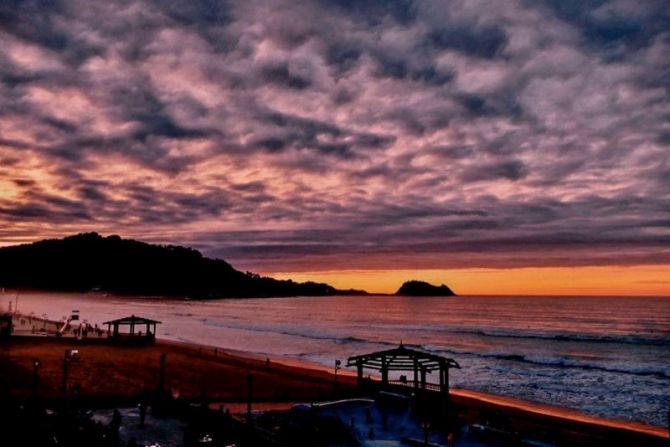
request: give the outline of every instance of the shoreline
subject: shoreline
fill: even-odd
[[[450,393],[453,398],[473,399],[481,402],[511,409],[535,414],[541,417],[550,417],[572,422],[581,423],[600,427],[624,430],[669,439],[668,434],[668,429],[640,422],[611,419],[595,416],[588,415],[577,410],[509,397],[470,390],[462,389],[451,389]]]
[[[469,389],[451,388],[449,393],[453,398],[465,400],[471,399],[498,406],[531,413],[543,416],[554,417],[565,420],[599,426],[636,432],[670,439],[667,428],[636,421],[621,420],[589,415],[578,410],[541,403],[502,395],[498,395]],[[289,367],[295,367],[326,372],[332,374],[332,369],[319,364],[297,359],[278,357],[270,357],[271,360]],[[230,354],[242,357],[254,358],[254,353],[226,349]],[[353,371],[343,369],[338,372],[339,375],[355,378],[357,374]]]
[[[542,416],[549,416],[577,422],[632,431],[670,439],[667,427],[657,426],[638,421],[629,421],[589,415],[575,409],[563,407],[507,396],[460,388],[450,388],[450,395],[458,399],[471,399],[494,405],[536,414]],[[233,356],[262,361],[267,357],[274,363],[297,368],[322,372],[333,375],[333,369],[320,364],[293,358],[278,356],[266,356],[250,352],[225,348],[218,348]],[[158,339],[157,342],[187,346],[200,346],[211,349],[217,348],[216,346],[164,339]],[[356,375],[355,371],[342,368],[338,372],[338,376],[345,376],[355,379]],[[372,375],[376,379],[380,378]]]
[[[236,405],[245,400],[247,375],[254,375],[254,405],[278,408],[288,403],[322,401],[345,395],[355,395],[356,379],[352,370],[339,370],[336,383],[332,368],[300,360],[276,356],[269,357],[269,363],[265,356],[218,347],[159,338],[154,345],[114,345],[101,340],[83,341],[42,337],[12,337],[0,342],[0,376],[7,378],[5,387],[0,386],[0,397],[30,397],[33,376],[32,363],[35,358],[40,358],[38,394],[45,399],[59,397],[63,349],[76,348],[81,352],[81,360],[70,369],[70,383],[81,385],[81,401],[131,400],[139,393],[159,383],[159,357],[162,352],[167,355],[165,381],[166,388],[184,399],[197,399],[205,390],[211,403]],[[614,439],[618,436],[641,438],[658,445],[669,442],[667,428],[631,421],[615,420],[587,415],[575,410],[464,389],[451,389],[452,402],[472,418],[487,413],[501,414],[518,425],[543,425],[559,431],[585,433]]]

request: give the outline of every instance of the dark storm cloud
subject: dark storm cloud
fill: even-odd
[[[324,57],[328,64],[336,68],[338,75],[342,75],[353,69],[358,64],[363,52],[356,44],[344,41],[337,41],[333,42],[328,42]]]
[[[169,18],[182,25],[201,27],[210,25],[215,26],[221,26],[231,19],[230,7],[227,1],[223,0],[200,0],[185,2],[164,2],[160,0],[153,0],[151,3],[152,6],[164,12]]]
[[[355,264],[363,268],[406,268],[408,258],[417,268],[504,267],[607,264],[615,256],[617,265],[645,264],[670,261],[669,239],[667,235],[652,235],[649,230],[668,227],[668,220],[652,220],[639,227],[639,221],[625,217],[604,222],[596,216],[599,212],[624,211],[626,199],[606,201],[584,199],[576,206],[548,202],[503,204],[493,212],[478,210],[447,211],[440,213],[440,209],[395,209],[369,219],[356,221],[349,229],[322,231],[309,230],[219,233],[203,234],[203,239],[193,242],[209,253],[226,258],[245,259],[241,265],[248,267],[260,262],[269,269],[304,268],[299,259],[305,256],[328,260],[330,268],[351,268],[351,256],[364,256]],[[642,212],[661,216],[663,206],[659,201],[652,206],[644,205]],[[347,257],[330,258],[335,253],[348,253]],[[370,227],[376,228],[373,234],[364,230]],[[392,218],[395,225],[384,224]],[[377,247],[371,254],[370,245]],[[396,253],[404,253],[395,260]],[[311,268],[319,269],[318,263]]]
[[[426,37],[427,43],[439,49],[454,49],[467,55],[485,58],[492,58],[500,54],[507,42],[507,36],[503,29],[498,26],[478,26],[475,22],[452,27],[448,26],[443,28],[435,29],[428,33]]]
[[[487,164],[479,164],[468,168],[461,174],[461,179],[466,182],[477,182],[487,180],[505,179],[513,181],[519,180],[527,176],[527,169],[523,162],[516,160],[510,160],[506,161]]]
[[[132,236],[162,242],[191,244],[248,269],[343,268],[623,264],[669,262],[670,159],[669,150],[670,15],[665,1],[600,0],[594,1],[340,1],[124,1],[116,3],[72,0],[51,1],[3,1],[0,11],[0,223],[16,229],[16,237],[26,238],[25,224],[37,228],[35,236],[86,229],[111,232],[129,228]]]
[[[580,1],[576,0],[561,1],[557,0],[548,0],[544,2],[562,19],[577,26],[580,30],[585,44],[613,49],[619,46],[624,46],[623,50],[633,50],[648,46],[659,33],[667,32],[670,22],[670,16],[668,12],[667,3],[662,0],[653,0],[641,3],[628,0],[610,2],[599,0]]]
[[[257,118],[260,122],[266,124],[266,135],[251,141],[249,145],[250,148],[258,147],[271,152],[280,152],[292,149],[299,150],[303,149],[342,158],[350,158],[374,150],[386,148],[395,141],[395,137],[391,135],[383,135],[367,132],[353,131],[325,122],[270,110],[259,110]]]
[[[339,13],[347,15],[351,20],[358,21],[363,21],[371,25],[380,25],[387,19],[391,19],[399,24],[407,25],[416,20],[417,15],[415,2],[408,0],[387,1],[383,0],[325,0],[321,3],[328,9],[337,9]]]
[[[277,84],[280,86],[287,87],[293,89],[302,90],[310,87],[312,83],[309,79],[295,75],[290,73],[287,63],[284,62],[277,65],[269,65],[262,67],[261,71],[263,79],[268,82]]]
[[[43,193],[30,193],[30,204],[9,205],[0,208],[0,215],[9,221],[40,221],[47,220],[56,224],[74,221],[90,221],[93,217],[82,202],[75,200],[71,200]]]

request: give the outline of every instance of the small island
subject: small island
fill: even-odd
[[[396,293],[396,295],[403,296],[455,296],[456,294],[447,286],[443,284],[436,286],[423,281],[411,280],[403,283]]]

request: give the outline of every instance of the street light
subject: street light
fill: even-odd
[[[67,385],[68,367],[69,363],[76,362],[79,358],[79,351],[76,349],[68,349],[64,351],[63,366],[62,381],[61,388],[61,392],[64,403],[67,398]]]
[[[339,369],[341,369],[341,361],[338,359],[336,359],[335,362],[334,374],[334,378],[335,386],[337,386],[337,374]]]
[[[424,434],[424,445],[429,445],[429,435],[430,423],[427,421],[423,421],[420,425],[423,430]]]
[[[39,358],[34,358],[33,361],[33,375],[32,394],[33,398],[37,398],[37,393],[39,377],[39,369],[41,365],[41,362]]]

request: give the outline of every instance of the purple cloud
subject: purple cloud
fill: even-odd
[[[0,7],[0,242],[8,243],[89,230],[118,233],[151,241],[190,244],[245,268],[266,271],[295,269],[640,264],[669,262],[670,82],[670,17],[663,1],[637,2],[618,0],[599,2],[557,1],[526,2],[319,1],[305,2],[219,1],[169,2],[138,0],[113,5],[96,1],[73,0],[51,3],[8,1]]]

